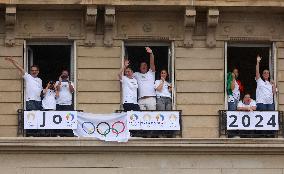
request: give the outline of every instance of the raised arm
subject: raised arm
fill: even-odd
[[[148,54],[149,52],[150,56],[150,68],[154,73],[155,71],[155,61],[153,51],[149,48],[151,47],[145,47],[145,48]]]
[[[122,77],[124,73],[126,67],[129,66],[129,60],[125,60],[123,65],[120,70],[118,74],[119,80],[122,80]]]
[[[11,63],[18,69],[22,76],[23,75],[25,74],[25,70],[20,66],[18,62],[11,57],[7,57],[6,59],[5,57],[5,60]]]
[[[236,77],[234,73],[232,71],[232,75],[231,88],[232,92],[235,88],[235,83]]]
[[[261,59],[261,58],[258,54],[257,58],[256,69],[256,79],[257,81],[260,77],[259,66]]]

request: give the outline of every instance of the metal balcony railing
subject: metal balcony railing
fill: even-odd
[[[236,137],[245,138],[272,138],[283,137],[284,132],[283,129],[284,112],[282,111],[276,111],[278,112],[278,116],[279,130],[275,131],[276,130],[227,130],[227,110],[219,110],[219,136],[222,137],[232,138]]]
[[[144,112],[157,112],[161,111],[165,112],[169,111],[167,112],[175,111],[179,112],[179,119],[180,129],[179,131],[173,130],[130,130],[131,137],[135,137],[152,138],[171,138],[182,137],[182,111],[180,110],[148,110]],[[122,110],[117,110],[114,112],[118,113],[125,112]]]

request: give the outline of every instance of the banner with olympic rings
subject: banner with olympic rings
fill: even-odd
[[[77,129],[73,129],[74,135],[75,135],[79,137],[93,137],[106,141],[110,141],[127,142],[130,136],[129,130],[127,126],[127,120],[126,113],[122,113],[102,114],[97,114],[78,112],[78,114],[77,118],[78,122]]]

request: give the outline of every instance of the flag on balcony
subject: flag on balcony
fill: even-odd
[[[106,115],[107,114],[97,114],[78,112],[78,124],[77,129],[73,129],[74,135],[75,135],[79,137],[93,137],[101,140],[108,141],[127,142],[130,136],[129,130],[127,126],[127,117],[126,113],[114,113]]]

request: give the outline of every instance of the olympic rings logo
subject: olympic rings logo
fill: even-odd
[[[112,133],[116,135],[116,137],[123,132],[124,132],[126,127],[124,122],[120,121],[115,121],[111,126],[109,123],[105,122],[101,122],[95,126],[94,123],[90,122],[85,122],[82,124],[82,128],[84,131],[85,132],[90,135],[95,133],[96,130],[97,132],[97,133],[105,137],[109,134]],[[119,124],[120,126],[122,128],[119,128]]]

